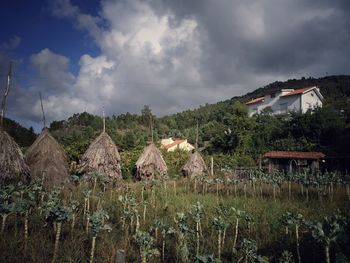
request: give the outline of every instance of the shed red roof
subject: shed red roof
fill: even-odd
[[[326,155],[320,152],[307,152],[287,151],[271,151],[264,154],[265,159],[266,158],[278,158],[297,159],[323,159],[325,156]]]
[[[255,104],[256,103],[263,102],[264,101],[264,97],[261,97],[253,99],[252,100],[246,103],[246,105]]]
[[[172,143],[164,146],[165,149],[168,149],[176,145],[181,144],[181,143],[187,141],[185,140],[177,140]]]
[[[312,89],[315,87],[305,87],[307,88],[298,89],[290,92],[280,97],[292,96],[302,94],[307,91]]]

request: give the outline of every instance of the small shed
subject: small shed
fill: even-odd
[[[294,173],[303,171],[305,169],[311,169],[314,173],[314,171],[319,170],[320,165],[320,161],[321,161],[325,158],[325,154],[321,152],[309,152],[287,151],[270,151],[265,153],[263,157],[268,160],[268,171],[271,172],[275,170]]]

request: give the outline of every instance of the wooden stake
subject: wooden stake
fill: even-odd
[[[198,151],[198,130],[199,128],[198,121],[197,119],[196,133],[196,137],[195,150]]]
[[[103,132],[105,132],[105,114],[103,109]]]
[[[46,126],[46,121],[44,109],[43,105],[41,92],[39,92],[39,96],[41,105],[43,120],[43,128],[47,127]]]
[[[10,61],[9,70],[7,77],[7,84],[5,92],[3,96],[2,105],[1,114],[1,118],[0,127],[2,130],[3,126],[3,120],[5,116],[6,102],[7,97],[9,92],[12,76],[12,61]]]
[[[150,116],[150,124],[151,134],[151,138],[152,144],[154,140],[153,135],[153,125],[152,120],[153,122],[152,117],[152,113]]]

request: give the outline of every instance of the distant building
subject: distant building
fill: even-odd
[[[324,153],[318,152],[308,152],[286,151],[272,151],[265,153],[263,157],[268,160],[268,171],[271,172],[275,170],[294,173],[297,172],[301,172],[305,169],[309,169],[313,171],[319,170],[319,164],[325,157]]]
[[[189,143],[188,143],[187,139],[178,139],[169,138],[165,139],[162,139],[161,142],[161,148],[165,149],[168,152],[175,151],[176,149],[180,149],[186,151],[192,151],[195,147]]]
[[[316,86],[312,86],[314,87],[310,87],[299,89],[283,89],[280,91],[266,95],[263,97],[256,98],[246,103],[248,110],[248,115],[251,116],[260,113],[264,108],[270,107],[273,115],[281,115],[286,114],[290,112],[300,112],[304,113],[310,109],[314,109],[317,107],[322,107],[323,97],[319,90]]]

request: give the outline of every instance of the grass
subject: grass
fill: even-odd
[[[217,235],[211,224],[212,219],[218,215],[217,208],[219,204],[227,208],[233,207],[245,211],[251,215],[254,220],[250,233],[243,219],[240,224],[238,238],[238,243],[244,238],[251,238],[256,240],[259,248],[258,253],[269,258],[271,262],[276,262],[284,250],[292,251],[296,260],[295,242],[293,232],[286,237],[285,230],[279,220],[286,211],[303,214],[306,219],[314,221],[332,214],[339,208],[348,213],[349,209],[348,197],[342,188],[335,189],[333,200],[328,196],[324,196],[320,200],[315,188],[309,190],[309,201],[302,195],[298,185],[293,185],[291,199],[288,198],[288,188],[284,185],[274,201],[272,186],[267,184],[262,187],[263,192],[262,196],[249,185],[247,191],[247,197],[244,198],[243,185],[239,185],[236,197],[232,185],[229,189],[221,184],[218,197],[215,185],[210,186],[208,192],[203,195],[201,185],[197,185],[197,194],[191,184],[184,181],[177,183],[176,194],[172,182],[167,182],[167,190],[162,183],[154,187],[154,195],[149,187],[144,192],[144,199],[148,202],[147,209],[146,222],[142,220],[143,204],[141,200],[141,183],[128,183],[128,188],[110,189],[103,193],[94,193],[91,198],[91,211],[96,211],[99,197],[102,206],[110,216],[109,224],[113,227],[112,233],[102,232],[97,237],[95,256],[95,262],[115,262],[116,249],[125,249],[127,262],[137,262],[139,258],[138,250],[132,237],[134,233],[134,225],[126,231],[121,225],[123,210],[122,204],[118,199],[119,195],[131,194],[135,196],[137,210],[141,216],[141,230],[150,231],[153,222],[157,218],[170,225],[175,226],[174,217],[177,212],[188,212],[198,200],[204,207],[204,213],[202,222],[203,230],[203,237],[200,241],[200,254],[216,254]],[[5,230],[0,240],[0,246],[1,262],[23,262],[24,257],[29,262],[50,262],[54,247],[55,233],[52,227],[45,224],[44,215],[40,215],[38,207],[33,209],[29,221],[29,234],[28,249],[24,252],[24,233],[23,218],[13,215],[9,216]],[[57,262],[87,262],[90,254],[91,236],[86,235],[85,230],[86,220],[83,216],[83,207],[84,201],[83,190],[90,186],[83,183],[78,186],[65,187],[62,193],[62,201],[67,204],[70,198],[80,201],[81,207],[76,219],[73,240],[70,235],[70,222],[63,223]],[[303,262],[324,262],[322,248],[312,240],[310,232],[305,228],[301,228],[301,253]],[[221,257],[223,262],[231,262],[234,231],[234,215],[229,215],[226,220],[230,225],[227,230],[226,238]],[[174,235],[169,235],[166,241],[165,262],[177,262],[176,239]],[[188,235],[188,244],[192,262],[195,255],[196,235],[193,233]],[[341,248],[347,245],[339,243],[332,251],[342,252],[348,256],[346,249]],[[195,223],[189,215],[187,223],[191,229],[195,229]],[[158,235],[156,246],[161,252],[161,235]],[[161,257],[156,257],[149,262],[161,262]]]

